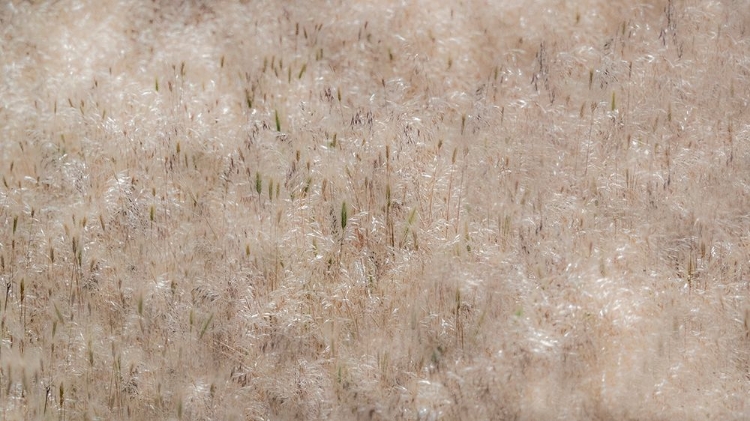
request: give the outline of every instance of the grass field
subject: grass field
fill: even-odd
[[[750,57],[750,3],[729,0],[609,1],[229,1],[1,0],[0,17],[0,420],[159,419],[208,420],[316,419],[353,420],[737,420],[750,418]]]

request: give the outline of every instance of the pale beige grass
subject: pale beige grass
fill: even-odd
[[[649,420],[750,419],[749,195],[750,191],[748,5],[729,1],[467,1],[463,2],[66,1],[2,1],[0,13],[0,419],[118,419]]]

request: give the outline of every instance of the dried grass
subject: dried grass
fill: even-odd
[[[573,2],[407,2],[87,1],[7,2],[0,4],[0,169],[0,419],[253,419],[515,420],[746,419],[750,416],[750,303],[748,299],[750,164],[748,109],[747,7],[731,1]]]

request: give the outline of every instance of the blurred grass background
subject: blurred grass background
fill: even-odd
[[[734,1],[464,1],[460,2],[88,1],[2,1],[0,13],[0,419],[147,419],[230,420],[293,419],[516,420],[745,419],[749,417],[748,192],[750,185],[748,134],[748,5]]]

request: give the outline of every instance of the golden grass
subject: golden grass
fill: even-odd
[[[87,1],[29,2],[10,0],[0,4],[0,419],[169,419],[202,420],[319,419],[448,420],[602,420],[747,419],[750,415],[749,199],[750,195],[748,6],[729,1],[573,2],[546,1],[464,2]]]

